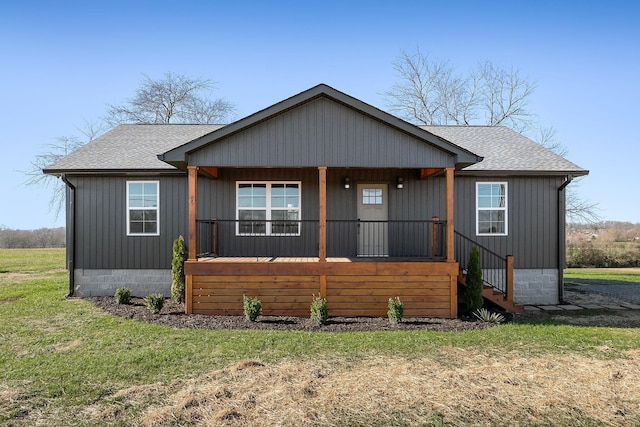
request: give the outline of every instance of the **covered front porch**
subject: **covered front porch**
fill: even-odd
[[[445,218],[432,217],[424,220],[343,220],[327,219],[327,167],[317,167],[318,207],[317,219],[257,220],[221,219],[199,219],[196,214],[198,210],[198,178],[210,179],[213,168],[207,168],[208,172],[202,176],[200,167],[189,166],[189,260],[185,263],[186,283],[186,313],[215,315],[243,315],[243,295],[260,298],[264,315],[308,316],[313,294],[327,299],[329,316],[386,316],[388,298],[399,296],[405,305],[405,315],[413,317],[457,317],[457,294],[458,264],[454,258],[453,199],[454,167],[431,171],[432,175],[439,175],[444,185],[444,200],[437,201],[438,206],[444,206]],[[416,179],[429,177],[427,171],[415,170]],[[276,235],[265,236],[266,229],[279,231]]]

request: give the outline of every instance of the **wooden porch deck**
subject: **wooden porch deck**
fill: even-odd
[[[222,257],[218,258],[202,258],[184,263],[187,280],[186,299],[186,313],[217,315],[243,315],[243,294],[261,299],[264,315],[295,316],[309,316],[310,305],[313,295],[320,295],[327,299],[329,316],[386,316],[388,299],[397,296],[405,303],[405,317],[444,317],[453,318],[457,316],[457,286],[458,262],[435,262],[423,259],[368,258],[328,258],[321,262],[319,257]]]
[[[200,257],[197,262],[218,263],[267,263],[271,262],[290,263],[309,263],[320,262],[320,257]],[[400,258],[390,257],[327,257],[325,262],[415,262],[437,262],[443,260],[430,258],[413,257],[409,258],[405,257]]]

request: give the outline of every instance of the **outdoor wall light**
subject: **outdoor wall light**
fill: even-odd
[[[396,185],[397,189],[403,189],[404,187],[404,182],[402,177],[398,177],[397,180]]]
[[[345,177],[344,182],[344,187],[345,189],[349,189],[350,187],[350,179],[349,177]]]

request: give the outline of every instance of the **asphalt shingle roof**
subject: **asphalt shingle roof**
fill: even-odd
[[[224,125],[194,125],[172,124],[165,125],[151,124],[149,125],[120,125],[94,140],[47,168],[46,171],[101,170],[116,170],[175,169],[170,165],[157,159],[157,155],[200,137],[222,127]]]
[[[441,137],[478,155],[484,157],[483,161],[464,168],[465,171],[518,172],[530,172],[534,173],[557,172],[578,175],[583,175],[589,172],[571,162],[507,127],[475,126],[421,126],[421,128]]]
[[[158,155],[194,140],[223,127],[223,125],[194,125],[170,124],[168,125],[120,125],[47,168],[45,172],[52,173],[70,171],[147,170],[169,170],[175,167],[157,159]],[[483,161],[465,168],[466,171],[498,172],[557,173],[580,175],[585,175],[587,171],[516,132],[506,127],[464,126],[420,126],[428,131],[484,158]]]

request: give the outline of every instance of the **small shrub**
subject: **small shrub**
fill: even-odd
[[[254,322],[257,318],[261,311],[261,303],[259,299],[255,297],[247,297],[245,294],[243,297],[243,305],[245,318],[250,321]]]
[[[115,292],[115,296],[114,296],[117,303],[118,304],[129,304],[131,299],[131,293],[130,289],[126,288],[117,288]]]
[[[310,315],[311,319],[319,325],[323,325],[327,322],[328,318],[328,314],[327,303],[326,299],[321,297],[320,295],[317,296],[313,295],[313,299],[310,306]]]
[[[145,305],[152,313],[157,314],[161,311],[164,305],[165,300],[163,294],[151,294],[144,298]]]
[[[389,320],[392,324],[397,324],[403,319],[404,305],[397,295],[395,299],[389,297],[388,304],[388,311],[387,313]]]
[[[185,281],[184,264],[188,257],[187,247],[186,247],[183,236],[180,235],[173,243],[172,274],[171,296],[173,301],[179,303],[183,303],[185,300]]]
[[[476,310],[482,307],[483,303],[482,291],[483,285],[482,274],[482,270],[480,269],[479,254],[478,248],[474,246],[471,249],[469,262],[467,268],[466,283],[466,287],[464,290],[464,300],[468,313],[472,313]]]
[[[500,313],[490,311],[484,308],[480,308],[473,312],[474,316],[479,320],[484,322],[497,324],[501,323],[505,321],[505,317]]]

